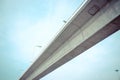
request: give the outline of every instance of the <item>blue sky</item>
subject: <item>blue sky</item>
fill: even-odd
[[[33,0],[0,0],[0,67],[1,65],[0,72],[0,80],[18,80],[28,68],[42,52],[50,43],[63,27],[64,24],[63,20],[68,20],[79,6],[81,5],[84,0]],[[43,46],[41,47],[36,47],[38,46]]]
[[[72,15],[75,11],[81,5],[84,0],[0,0],[0,80],[18,80],[23,74],[30,66],[35,60],[44,50],[50,43],[63,27],[64,24],[63,20],[68,20]],[[57,69],[40,80],[118,80],[118,74],[113,70],[118,69],[120,69],[120,50],[119,52],[120,44],[120,31],[119,31],[114,34],[99,43],[90,49],[86,51],[82,54],[70,61],[61,67]],[[36,47],[38,46],[43,46],[41,47]]]

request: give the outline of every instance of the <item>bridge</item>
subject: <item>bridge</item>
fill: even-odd
[[[99,42],[107,37],[120,29],[120,0],[87,0],[85,4],[80,7],[69,20],[69,21],[66,22],[63,29],[51,43],[46,49],[32,65],[23,75],[20,79],[21,80],[38,80],[43,77],[45,76],[57,68],[74,58],[79,55]]]

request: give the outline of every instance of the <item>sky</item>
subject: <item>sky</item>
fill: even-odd
[[[23,74],[37,58],[45,49],[55,37],[61,31],[64,26],[65,22],[64,24],[63,20],[67,21],[80,6],[85,0],[0,0],[0,80],[18,80]]]

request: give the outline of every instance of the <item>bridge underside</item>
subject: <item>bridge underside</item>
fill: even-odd
[[[58,35],[54,40],[43,53],[34,63],[25,73],[20,79],[21,80],[38,80],[65,63],[77,56],[93,46],[113,33],[120,29],[120,0],[88,0],[70,19],[64,26],[64,28]]]

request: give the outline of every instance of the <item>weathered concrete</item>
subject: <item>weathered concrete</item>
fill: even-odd
[[[74,16],[70,19],[70,21],[66,23],[65,27],[61,32],[50,45],[36,61],[28,70],[20,79],[21,80],[37,80],[41,78],[52,71],[78,55],[85,51],[99,42],[110,35],[116,31],[120,29],[120,5],[119,7],[120,1],[118,0],[92,0],[88,0],[88,2],[76,12]]]

